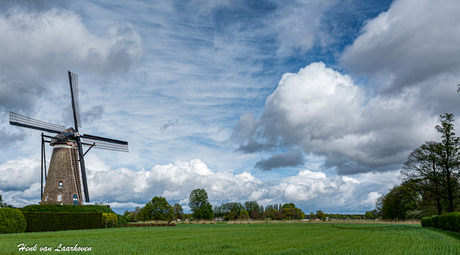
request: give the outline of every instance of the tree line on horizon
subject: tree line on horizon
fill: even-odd
[[[321,220],[332,219],[366,219],[366,215],[334,214],[328,214],[319,210],[315,213],[311,212],[308,216],[293,203],[277,204],[273,204],[264,206],[255,201],[247,201],[243,203],[237,202],[229,202],[213,208],[209,202],[207,192],[203,189],[194,189],[189,196],[189,206],[192,213],[184,213],[181,205],[177,203],[171,206],[164,197],[160,197],[156,196],[146,203],[144,207],[136,207],[135,211],[125,211],[123,215],[127,221],[147,221],[151,220],[168,221],[181,219],[198,220],[213,220],[216,216],[222,220],[246,220],[250,219],[257,220],[261,219],[278,220],[294,220],[307,219],[312,220],[317,219]]]

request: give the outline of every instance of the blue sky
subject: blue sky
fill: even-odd
[[[367,1],[347,0],[307,1],[216,1],[193,0],[185,1],[1,1],[0,11],[0,90],[0,193],[8,203],[18,206],[37,203],[39,199],[40,132],[9,126],[8,113],[12,111],[44,121],[71,126],[72,122],[67,70],[78,74],[83,132],[128,141],[130,149],[129,154],[91,149],[86,158],[91,202],[109,203],[118,213],[141,206],[154,196],[165,196],[170,203],[180,203],[187,210],[188,196],[194,188],[205,188],[213,205],[254,200],[264,205],[293,202],[306,212],[321,210],[333,213],[363,213],[374,208],[376,198],[398,183],[398,171],[411,151],[427,140],[440,140],[434,129],[440,114],[447,112],[457,114],[459,103],[456,87],[460,80],[459,3],[452,1],[437,2],[425,0]]]

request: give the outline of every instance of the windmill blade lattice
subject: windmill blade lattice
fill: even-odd
[[[46,122],[38,120],[18,114],[10,111],[10,116],[9,121],[11,125],[19,126],[34,129],[51,133],[60,133],[66,128],[63,126]]]
[[[78,75],[69,71],[68,75],[70,87],[72,108],[74,120],[74,127],[70,128],[34,119],[16,113],[10,112],[9,122],[12,125],[58,134],[54,136],[50,136],[42,134],[42,158],[41,167],[42,171],[41,192],[41,203],[46,204],[65,204],[82,205],[83,201],[82,190],[84,193],[84,200],[90,203],[88,188],[86,170],[84,156],[91,148],[95,148],[115,151],[128,152],[128,142],[86,134],[80,135],[78,129],[81,125],[78,89]],[[48,173],[48,177],[46,177],[46,160],[44,146],[45,141],[53,147],[53,152]],[[43,191],[43,173],[45,173],[46,185]],[[91,147],[85,152],[83,152],[83,145]],[[69,192],[62,192],[63,184]],[[43,138],[51,138],[48,141]]]
[[[121,144],[110,142],[106,142],[98,140],[83,138],[82,139],[82,144],[85,146],[92,146],[97,149],[109,150],[116,151],[125,152],[129,152],[129,149],[127,144]]]
[[[72,107],[74,115],[74,119],[75,129],[78,133],[78,127],[83,127],[81,126],[80,111],[79,105],[78,86],[78,75],[68,71],[71,94],[72,100]]]

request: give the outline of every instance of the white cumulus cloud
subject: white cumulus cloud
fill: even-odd
[[[132,210],[137,206],[142,206],[154,196],[164,196],[171,204],[178,203],[187,208],[188,198],[192,189],[203,188],[207,191],[210,201],[214,205],[230,202],[258,201],[262,205],[293,202],[305,211],[314,211],[320,209],[344,212],[361,212],[372,209],[376,198],[385,191],[397,181],[387,178],[385,182],[372,180],[373,173],[363,177],[359,180],[344,176],[327,177],[325,173],[304,170],[295,175],[281,179],[277,182],[266,182],[256,178],[253,174],[246,172],[235,174],[230,171],[220,172],[214,172],[203,162],[197,158],[186,163],[181,161],[180,166],[174,164],[158,165],[149,170],[134,171],[126,168],[122,168],[105,171],[93,171],[88,164],[88,183],[91,202],[102,202],[120,210]],[[5,201],[16,206],[21,206],[38,203],[40,191],[39,177],[35,174],[39,172],[37,168],[29,170],[28,174],[36,177],[27,179],[10,177],[4,181],[10,186],[20,186],[25,188],[9,191],[0,185],[0,193]],[[12,172],[17,172],[27,163],[38,164],[38,160],[25,158],[16,162],[10,162],[0,165],[0,169],[8,169]]]

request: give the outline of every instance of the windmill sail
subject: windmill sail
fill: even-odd
[[[13,125],[34,129],[51,133],[60,133],[66,128],[63,126],[46,122],[27,117],[10,111],[10,116],[9,121],[11,125]]]
[[[129,152],[128,145],[126,144],[120,144],[111,142],[89,139],[84,138],[80,140],[82,140],[82,144],[87,147],[90,146],[97,149],[109,150],[116,151],[125,152]]]
[[[49,123],[24,116],[16,113],[10,112],[9,122],[12,125],[58,134],[54,136],[50,136],[42,134],[42,174],[41,203],[46,204],[70,204],[79,205],[83,204],[83,198],[86,202],[90,202],[88,188],[86,170],[84,156],[90,149],[83,153],[83,145],[101,149],[128,152],[128,142],[86,134],[80,136],[78,128],[83,126],[81,124],[78,91],[78,75],[69,71],[68,74],[70,87],[72,108],[74,120],[74,127],[65,129],[64,126]],[[47,177],[44,143],[49,143],[53,148],[53,152],[51,157],[49,170]],[[43,172],[45,173],[46,185],[43,191]],[[44,140],[44,137],[51,139],[48,141]]]
[[[78,89],[78,75],[68,71],[69,80],[73,113],[74,117],[74,123],[76,132],[78,133],[78,127],[81,127],[80,110],[79,106]],[[76,139],[78,150],[79,160],[80,164],[81,176],[83,187],[84,195],[86,202],[90,202],[89,198],[89,194],[87,185],[85,164],[83,154],[83,150],[81,140],[77,135]]]
[[[78,132],[78,127],[83,127],[81,126],[80,111],[79,105],[78,86],[78,75],[68,71],[70,87],[72,102],[72,106],[74,117],[75,130]]]

